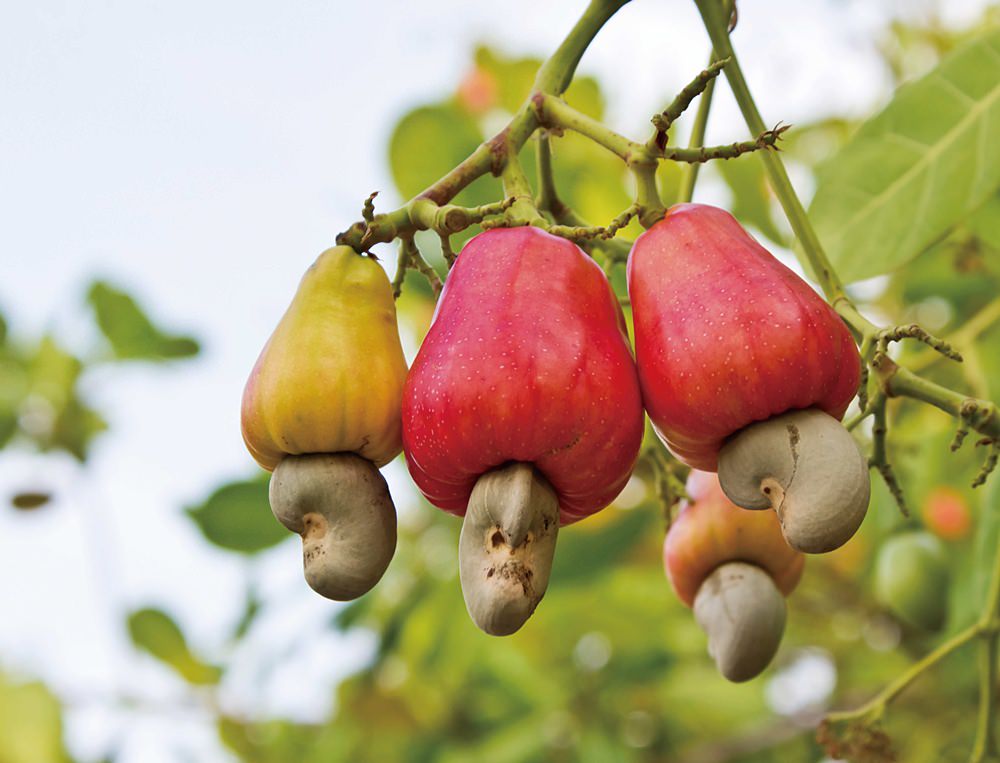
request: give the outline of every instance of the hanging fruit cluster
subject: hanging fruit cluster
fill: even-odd
[[[646,413],[674,462],[652,442],[663,482],[690,470],[686,501],[667,534],[664,551],[667,574],[681,602],[692,608],[721,674],[736,682],[754,677],[773,659],[785,627],[785,600],[802,574],[804,553],[826,553],[847,543],[864,520],[870,497],[869,467],[876,467],[902,507],[902,493],[885,454],[887,398],[908,395],[933,404],[961,420],[954,448],[974,429],[990,451],[975,484],[981,484],[1000,459],[1000,418],[994,405],[927,382],[889,359],[889,343],[915,338],[955,361],[962,356],[915,325],[879,328],[860,315],[829,263],[774,151],[786,127],[766,129],[735,61],[722,4],[697,1],[719,59],[694,78],[653,121],[654,134],[644,143],[619,135],[562,99],[580,57],[603,23],[628,0],[595,0],[561,47],[539,70],[531,94],[503,130],[400,209],[376,215],[372,194],[360,220],[337,237],[337,246],[319,256],[254,367],[243,396],[244,442],[260,465],[273,472],[269,498],[276,518],[302,537],[306,580],[320,594],[340,601],[360,596],[375,586],[391,561],[397,536],[394,506],[378,469],[403,451],[411,478],[430,503],[464,519],[459,544],[459,578],[469,614],[478,627],[494,636],[514,633],[529,618],[546,592],[560,528],[607,508],[626,485],[641,453]],[[770,179],[827,301],[755,241],[727,211],[685,202],[665,209],[659,197],[657,168],[662,160],[687,163],[680,197],[690,201],[699,163],[762,151]],[[621,158],[635,182],[635,202],[605,227],[588,225],[557,196],[550,143],[569,129]],[[925,630],[941,625],[945,605],[908,600],[900,591],[930,586],[942,590],[946,570],[937,538],[911,535],[885,547],[879,565],[879,598],[905,622]],[[409,372],[400,347],[394,303],[408,269],[421,271],[439,296],[432,324]],[[724,71],[755,138],[721,146],[701,146],[713,80]],[[466,186],[487,173],[502,179],[505,199],[474,208],[451,203]],[[418,231],[437,232],[449,272],[444,282],[414,244]],[[841,420],[856,395],[860,410],[850,425],[873,418],[871,457],[866,456]],[[669,145],[672,125],[699,95],[699,116],[688,148]],[[624,263],[635,350],[620,303],[605,274]],[[370,252],[376,244],[400,241],[396,274],[391,284]],[[521,148],[537,133],[538,197],[520,164]],[[455,255],[449,237],[477,225],[483,229]],[[615,236],[635,218],[646,230],[631,244]]]
[[[487,634],[510,635],[525,623],[546,593],[560,528],[603,510],[621,493],[639,461],[650,466],[668,520],[663,560],[670,585],[707,635],[707,648],[721,674],[731,681],[749,681],[772,662],[784,633],[787,598],[802,576],[805,554],[830,552],[850,540],[864,520],[871,494],[870,469],[877,470],[905,516],[908,510],[887,453],[889,399],[904,397],[934,406],[958,420],[953,451],[974,431],[987,454],[972,486],[981,486],[1000,461],[1000,407],[915,374],[891,356],[890,344],[915,339],[955,362],[962,355],[915,324],[879,327],[862,315],[834,269],[776,151],[786,127],[766,129],[728,37],[737,17],[729,0],[695,0],[713,47],[712,61],[652,120],[653,132],[644,142],[619,134],[564,99],[580,59],[599,30],[629,0],[593,0],[555,53],[539,69],[530,91],[504,128],[400,208],[375,214],[373,193],[361,215],[313,265],[254,368],[243,395],[243,437],[255,460],[272,473],[269,499],[277,520],[302,536],[305,578],[316,591],[337,601],[357,598],[375,586],[391,562],[396,542],[396,511],[379,469],[402,451],[412,480],[431,504],[462,518],[458,573],[470,617]],[[882,545],[875,563],[876,599],[908,629],[927,632],[944,627],[949,611],[946,541],[957,542],[971,530],[967,507],[945,491],[929,499],[925,524],[935,535],[907,528]],[[797,239],[796,256],[823,296],[762,247],[724,210],[691,202],[699,164],[759,151],[769,184]],[[850,739],[884,740],[878,725],[886,705],[935,661],[976,640],[985,654],[976,748],[982,754],[993,735],[990,717],[997,672],[1000,560],[997,555],[982,615],[859,708],[827,715],[822,738],[833,758],[842,748],[830,724],[845,724]],[[590,225],[558,195],[552,148],[569,131],[620,159],[635,189],[633,203],[605,226]],[[409,269],[424,275],[438,298],[432,325],[408,371],[400,346],[394,305]],[[752,138],[715,147],[703,145],[714,80],[724,72]],[[468,113],[493,115],[501,83],[480,75],[464,82],[457,97]],[[471,208],[453,202],[471,183],[489,174],[503,183],[503,199]],[[658,173],[661,162],[683,163],[676,205],[664,207]],[[687,147],[670,144],[673,125],[697,98],[698,110]],[[371,253],[375,246],[396,241],[401,245],[391,284]],[[448,275],[422,258],[416,235],[437,234]],[[536,138],[537,182],[533,187],[519,161],[529,141]],[[627,297],[615,294],[608,276],[625,265]],[[475,226],[482,230],[455,254],[452,237]],[[864,452],[849,430],[870,419]],[[632,242],[617,236],[633,221],[646,230]],[[659,439],[642,437],[647,414]],[[846,424],[840,421],[856,397],[857,411]]]
[[[802,573],[802,554],[836,549],[854,533],[866,512],[869,490],[867,462],[839,421],[859,384],[860,362],[853,340],[841,320],[814,291],[755,242],[727,212],[702,204],[675,205],[635,242],[628,260],[628,285],[635,324],[635,357],[621,308],[603,270],[574,242],[529,225],[486,230],[465,244],[447,278],[430,329],[408,374],[400,346],[390,283],[375,260],[342,245],[323,253],[311,268],[249,377],[243,400],[243,438],[259,464],[273,472],[270,495],[275,517],[303,538],[305,577],[317,593],[338,600],[360,597],[380,580],[395,547],[395,509],[378,469],[403,449],[412,480],[432,504],[464,518],[459,548],[461,587],[473,621],[487,633],[506,636],[522,626],[546,592],[559,528],[606,508],[625,487],[641,451],[645,408],[667,447],[685,464],[718,473],[691,472],[690,500],[670,529],[665,545],[666,570],[678,595],[708,634],[710,651],[727,679],[745,681],[766,667],[778,647],[785,621],[785,599]]]

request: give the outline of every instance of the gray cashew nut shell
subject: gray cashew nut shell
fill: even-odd
[[[729,499],[745,509],[775,509],[786,539],[794,549],[808,553],[823,553],[838,548],[853,536],[864,518],[870,498],[869,464],[854,439],[838,420],[819,410],[813,408],[789,412],[748,426],[734,435],[720,450],[718,464],[719,482]]]
[[[284,526],[302,536],[304,573],[308,583],[316,592],[329,599],[344,601],[355,599],[373,588],[383,575],[394,553],[396,542],[396,513],[385,481],[373,462],[351,453],[286,456],[275,468],[270,481],[269,495],[272,512]]]
[[[462,528],[459,545],[460,581],[469,616],[481,630],[492,635],[508,635],[518,630],[531,615],[545,593],[553,561],[559,523],[559,507],[557,495],[545,478],[528,463],[516,462],[492,469],[479,478],[471,494]]]
[[[786,621],[786,603],[769,575],[758,566],[741,562],[728,562],[716,568],[700,586],[693,607],[695,618],[708,637],[708,650],[723,676],[734,683],[752,679],[764,670],[772,660],[780,644]]]

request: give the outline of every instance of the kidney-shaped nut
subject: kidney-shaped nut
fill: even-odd
[[[463,594],[470,617],[481,630],[492,635],[508,635],[519,629],[534,611],[546,591],[554,555],[559,524],[559,503],[555,492],[544,477],[528,463],[516,462],[486,472],[477,481],[469,501],[462,528],[459,546],[460,577]]]
[[[757,566],[741,562],[729,562],[718,567],[702,584],[696,596],[693,609],[696,620],[708,636],[708,650],[723,676],[732,682],[744,682],[756,676],[765,669],[775,655],[782,637],[786,618],[785,602],[770,576]]]
[[[386,482],[373,463],[352,453],[287,456],[280,461],[272,474],[269,491],[271,508],[276,518],[290,530],[302,535],[304,571],[307,582],[316,592],[327,598],[340,601],[355,599],[370,590],[380,580],[394,553],[396,541],[396,515]]]
[[[870,498],[869,465],[853,438],[837,419],[815,408],[786,413],[748,426],[736,433],[721,449],[718,460],[719,480],[727,496],[736,504],[748,509],[775,509],[786,539],[793,548],[808,553],[824,553],[839,547],[853,536],[864,518]]]

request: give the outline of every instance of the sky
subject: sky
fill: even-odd
[[[409,107],[449,94],[468,67],[475,43],[486,42],[509,54],[542,55],[554,49],[583,6],[582,0],[507,0],[500,6],[454,0],[337,2],[40,0],[0,5],[0,307],[14,335],[29,339],[51,330],[81,352],[100,352],[82,301],[87,282],[99,275],[131,291],[164,326],[198,335],[205,349],[198,360],[160,368],[138,364],[103,368],[86,378],[86,396],[110,418],[111,432],[99,439],[85,471],[64,457],[46,458],[9,450],[0,453],[0,497],[41,482],[56,489],[55,504],[31,515],[0,509],[0,669],[20,677],[43,677],[68,703],[67,735],[74,753],[89,761],[117,748],[120,761],[229,760],[200,708],[165,670],[127,650],[123,612],[149,604],[165,608],[179,620],[196,648],[215,658],[231,654],[226,635],[239,616],[248,579],[259,585],[268,610],[236,655],[220,699],[229,712],[319,720],[329,712],[333,684],[370,652],[370,639],[330,634],[326,626],[337,607],[310,592],[302,581],[299,544],[293,537],[253,565],[208,547],[181,510],[203,499],[221,481],[248,476],[255,469],[240,440],[238,403],[245,377],[309,263],[355,218],[367,193],[379,189],[379,210],[397,203],[384,157],[392,125]],[[889,98],[889,81],[871,40],[887,14],[920,14],[929,1],[757,0],[743,4],[734,42],[766,122],[796,123],[828,114],[866,114]],[[692,3],[635,0],[614,18],[583,59],[581,72],[598,75],[606,91],[610,126],[638,137],[648,133],[648,120],[705,62],[709,45]],[[708,132],[710,143],[747,137],[729,93],[720,86]],[[402,513],[414,501],[402,466],[386,469]],[[949,3],[946,20],[957,25],[976,16],[981,0]],[[699,198],[724,203],[726,195],[709,181]],[[280,671],[264,658],[281,653]]]

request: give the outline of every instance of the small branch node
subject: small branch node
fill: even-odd
[[[963,362],[963,356],[947,342],[929,333],[917,324],[913,323],[906,325],[890,327],[878,332],[874,338],[880,352],[887,353],[889,344],[908,338],[917,340],[929,346],[944,356],[957,362]]]
[[[375,191],[368,196],[363,205],[362,212],[362,217],[366,223],[372,223],[374,220],[374,200],[377,196],[379,192]]]
[[[732,59],[728,57],[713,63],[701,72],[682,89],[664,111],[651,117],[651,121],[656,131],[649,143],[650,147],[654,147],[658,151],[662,152],[666,146],[668,132],[673,123],[683,114],[697,96],[703,93],[710,83],[720,74],[722,70]]]

